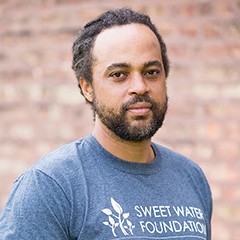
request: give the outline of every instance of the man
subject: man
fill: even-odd
[[[82,139],[64,146],[51,153],[39,161],[29,170],[19,177],[14,186],[12,193],[0,218],[0,239],[86,239],[210,239],[211,231],[210,225],[212,208],[211,192],[205,176],[196,164],[177,153],[151,142],[151,138],[162,125],[167,109],[168,100],[166,86],[169,67],[165,44],[148,16],[124,8],[107,12],[85,26],[73,45],[73,68],[76,74],[81,91],[87,102],[91,104],[94,112],[95,124],[92,134]]]

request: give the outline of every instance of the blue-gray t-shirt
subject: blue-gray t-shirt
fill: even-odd
[[[91,134],[85,138],[64,146],[47,155],[39,161],[30,169],[20,176],[15,183],[9,199],[0,216],[0,240],[11,240],[68,240],[72,239],[85,240],[97,239],[101,240],[128,239],[178,239],[211,240],[211,229],[212,201],[210,188],[202,171],[194,162],[162,146],[152,143],[152,147],[155,153],[155,160],[150,163],[135,163],[124,161],[112,155],[103,148]]]

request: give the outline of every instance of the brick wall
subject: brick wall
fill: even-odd
[[[86,135],[93,127],[91,111],[79,94],[75,77],[71,69],[71,46],[77,30],[85,23],[103,11],[113,7],[129,6],[135,9],[148,13],[158,27],[168,46],[171,63],[171,73],[168,80],[170,107],[164,128],[154,137],[155,141],[168,146],[193,159],[204,169],[212,188],[214,203],[213,226],[213,240],[238,240],[240,235],[240,149],[240,73],[239,69],[240,51],[240,2],[236,0],[170,0],[115,1],[111,0],[92,1],[62,0],[0,0],[0,210],[5,203],[13,181],[19,174],[30,166],[42,155],[65,143]]]

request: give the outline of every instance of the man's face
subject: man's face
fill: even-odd
[[[167,100],[165,74],[162,62],[161,52],[159,43],[155,35],[149,28],[144,25],[138,24],[128,24],[130,25],[119,26],[108,29],[99,34],[95,42],[93,49],[93,79],[92,88],[93,94],[92,103],[97,116],[104,125],[115,134],[122,139],[136,142],[150,139],[161,126],[163,122],[167,108]]]

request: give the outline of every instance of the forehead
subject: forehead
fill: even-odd
[[[108,62],[112,61],[119,62],[128,62],[132,59],[141,58],[145,58],[145,62],[152,59],[153,58],[161,60],[161,51],[160,44],[156,36],[149,27],[142,24],[132,23],[134,24],[130,24],[121,26],[115,26],[111,28],[105,30],[98,35],[95,41],[93,48],[93,59],[98,62]]]

